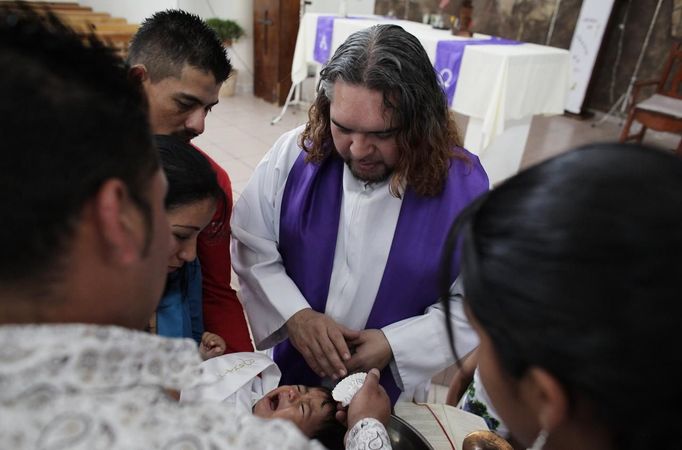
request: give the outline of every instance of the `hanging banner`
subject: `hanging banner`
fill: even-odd
[[[581,9],[575,29],[570,48],[571,62],[571,70],[570,85],[565,107],[567,111],[577,114],[581,113],[584,100],[593,71],[596,59],[601,46],[604,34],[610,18],[615,0],[583,0]]]
[[[439,76],[441,85],[447,96],[448,106],[452,104],[461,66],[464,51],[467,45],[519,45],[523,43],[497,37],[492,37],[488,39],[458,40],[450,40],[438,41],[437,46],[434,67]]]
[[[314,53],[314,60],[321,64],[325,64],[328,60],[330,56],[333,29],[335,16],[328,16],[320,15],[317,19],[316,35]]]

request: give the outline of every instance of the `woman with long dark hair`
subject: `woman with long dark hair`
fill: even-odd
[[[224,194],[217,181],[216,175],[209,163],[203,156],[188,144],[172,136],[156,136],[155,139],[164,171],[168,182],[168,190],[165,203],[175,245],[168,262],[168,278],[164,294],[151,321],[150,328],[157,333],[164,336],[193,338],[200,346],[203,359],[223,354],[226,347],[224,340],[216,334],[204,332],[202,305],[202,290],[200,262],[197,258],[197,239],[200,233],[209,223],[218,205],[225,205]]]
[[[680,438],[670,427],[681,420],[682,380],[679,324],[682,306],[682,160],[653,148],[615,144],[598,144],[571,151],[518,174],[468,207],[454,223],[444,255],[445,274],[449,273],[455,254],[460,254],[467,315],[479,335],[477,380],[482,383],[494,408],[522,448],[643,450],[653,448],[680,448]]]

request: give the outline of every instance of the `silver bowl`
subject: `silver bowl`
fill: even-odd
[[[435,450],[428,442],[415,428],[399,417],[391,414],[390,420],[387,427],[387,430],[391,443],[393,450]]]

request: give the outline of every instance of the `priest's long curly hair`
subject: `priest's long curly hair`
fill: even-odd
[[[461,146],[461,139],[447,103],[447,99],[438,81],[437,75],[424,49],[418,39],[397,25],[377,25],[353,34],[341,45],[321,72],[316,100],[309,110],[309,120],[298,144],[308,153],[306,161],[319,163],[334,152],[330,124],[330,106],[335,82],[341,80],[349,84],[382,92],[385,107],[393,113],[393,126],[399,128],[396,137],[398,148],[398,159],[390,183],[390,189],[393,195],[400,197],[407,185],[423,196],[437,196],[443,189],[450,163],[453,158],[468,160],[464,153],[457,151],[456,147]]]

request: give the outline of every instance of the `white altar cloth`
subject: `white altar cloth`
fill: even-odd
[[[518,172],[533,116],[562,114],[569,85],[570,57],[568,50],[525,43],[520,45],[491,45],[467,46],[463,54],[457,87],[450,109],[470,117],[463,146],[479,156],[493,185]],[[428,25],[409,21],[389,19],[377,16],[362,16],[362,18],[338,18],[334,20],[330,56],[352,33],[379,23],[392,23],[401,26],[420,40],[431,60],[435,61],[438,41],[464,39],[451,35],[450,30],[437,30]],[[307,13],[301,19],[291,71],[293,83],[299,84],[308,76],[308,64],[320,65],[314,58],[318,14]],[[487,36],[474,34],[474,38],[487,38]]]

